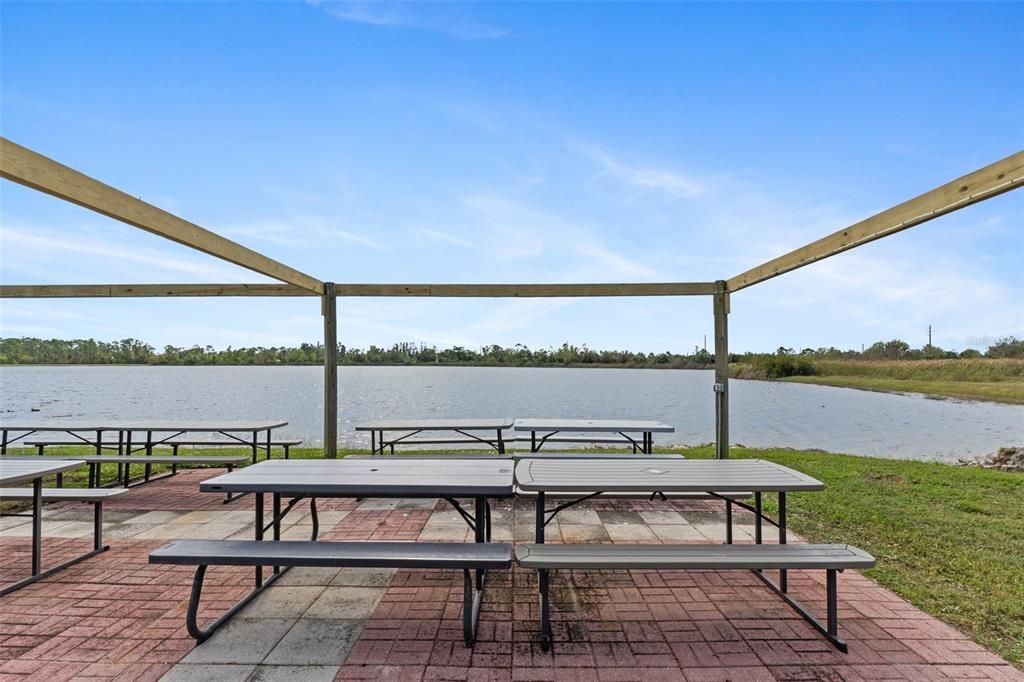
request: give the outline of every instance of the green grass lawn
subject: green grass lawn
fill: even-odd
[[[780,381],[803,383],[889,392],[909,392],[925,394],[931,396],[969,400],[980,400],[1014,404],[1024,404],[1024,381],[983,382],[905,379],[881,377],[826,375],[824,376],[797,376],[780,379]]]
[[[802,471],[825,482],[825,491],[789,495],[789,528],[811,541],[852,543],[874,554],[879,566],[864,573],[924,610],[969,634],[974,639],[1024,670],[1024,475],[976,468],[792,450],[734,448],[733,457],[764,458]],[[66,474],[65,485],[85,485],[85,471]],[[685,450],[688,457],[712,457],[713,449],[709,446]],[[294,458],[320,457],[320,449],[293,449]],[[771,510],[775,500],[766,495],[766,506]],[[367,451],[343,450],[344,455]],[[155,472],[167,469],[157,464]],[[67,448],[62,455],[76,452]]]

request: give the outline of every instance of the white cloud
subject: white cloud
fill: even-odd
[[[598,164],[602,169],[601,176],[612,178],[628,186],[644,191],[655,191],[664,193],[676,199],[690,199],[703,195],[706,191],[704,184],[679,172],[663,168],[651,166],[631,165],[614,158],[608,151],[597,145],[585,143],[569,143],[582,153]]]
[[[307,0],[308,4],[322,9],[340,20],[380,27],[416,29],[438,32],[463,40],[488,40],[501,38],[509,34],[508,30],[481,21],[472,16],[462,7],[454,3],[437,3],[341,1]]]
[[[391,250],[388,245],[367,235],[349,230],[330,227],[328,219],[316,216],[306,216],[293,219],[266,219],[240,225],[230,226],[222,230],[228,235],[247,238],[297,249],[321,248],[325,240],[330,240],[359,245],[373,250],[384,251]]]
[[[442,243],[468,249],[477,249],[476,245],[469,241],[451,232],[437,230],[426,228],[415,228],[410,231],[412,235],[423,238],[430,241]]]
[[[198,280],[221,282],[251,281],[255,275],[235,266],[194,262],[168,252],[150,248],[125,246],[120,243],[107,240],[77,238],[55,232],[49,232],[37,229],[4,225],[0,237],[6,250],[13,245],[18,248],[18,260],[63,261],[54,256],[59,253],[88,258],[84,262],[99,273],[108,270],[123,272],[123,267],[127,264],[139,266],[148,274],[154,271],[188,276]],[[83,258],[71,261],[79,268],[83,263]],[[105,280],[111,279],[97,274],[96,279]],[[3,264],[6,268],[9,256],[5,255]],[[17,266],[17,260],[12,265]]]

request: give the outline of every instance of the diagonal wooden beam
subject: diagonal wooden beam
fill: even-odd
[[[308,290],[318,295],[323,294],[323,283],[314,278],[114,188],[0,136],[0,177],[7,179],[68,201],[187,246],[267,276]]]
[[[728,280],[728,290],[732,292],[875,240],[915,226],[973,204],[1020,187],[1024,184],[1024,151],[1021,151],[827,236],[751,269]]]
[[[120,297],[194,297],[217,296],[317,296],[314,292],[292,284],[264,283],[254,284],[128,284],[106,285],[0,285],[0,298],[97,298]]]
[[[593,297],[710,295],[715,292],[715,282],[689,282],[685,283],[603,283],[597,284],[579,283],[555,284],[336,284],[336,292],[339,297],[492,297],[498,298],[529,297]]]

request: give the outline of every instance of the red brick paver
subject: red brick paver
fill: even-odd
[[[685,681],[832,680],[845,682],[887,680],[1024,680],[1023,674],[947,625],[931,617],[854,571],[840,575],[840,627],[851,652],[841,655],[748,572],[553,572],[555,648],[549,654],[539,650],[535,572],[517,569],[489,574],[477,645],[471,649],[463,646],[461,628],[461,574],[457,572],[398,571],[336,678],[346,680],[474,680]],[[156,680],[194,647],[183,626],[192,568],[148,565],[147,554],[167,541],[110,537],[112,550],[0,599],[0,680],[33,679],[50,681],[80,679]],[[218,495],[198,493],[198,482],[211,476],[210,471],[184,473],[134,490],[110,504],[111,517],[151,511],[252,511],[252,495],[225,506]],[[417,539],[432,514],[424,509],[361,510],[356,500],[323,500],[321,510],[354,511],[320,533],[324,539]],[[227,608],[251,587],[250,569],[213,568],[204,591],[204,612],[209,618]],[[0,579],[7,582],[24,575],[28,567],[28,538],[0,537]],[[676,509],[720,512],[713,503],[602,502],[583,508],[611,512]],[[824,597],[823,574],[793,571],[790,580],[792,592],[820,614]],[[44,566],[83,550],[90,540],[46,538]],[[532,505],[521,503],[514,513],[532,519]]]

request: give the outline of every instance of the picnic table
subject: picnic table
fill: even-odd
[[[76,460],[56,460],[0,459],[0,486],[5,486],[32,481],[32,509],[30,515],[32,519],[32,552],[30,576],[0,589],[0,595],[4,595],[101,552],[102,548],[95,548],[91,551],[43,571],[41,567],[42,543],[42,482],[44,477],[61,473],[83,466],[84,462]]]
[[[96,454],[100,454],[102,445],[102,435],[104,431],[108,430],[103,421],[12,421],[0,420],[0,455],[6,455],[8,445],[14,443],[35,433],[46,432],[65,433],[72,440],[96,448]],[[10,438],[12,432],[20,434]]]
[[[371,431],[371,454],[383,454],[388,447],[393,455],[397,445],[466,444],[481,443],[489,446],[496,450],[498,454],[505,454],[505,438],[502,432],[513,427],[514,420],[506,418],[482,418],[478,419],[389,419],[370,421],[356,426],[355,431]],[[454,432],[463,437],[459,439],[439,438],[416,439],[415,436],[424,432],[440,432]],[[401,432],[401,435],[385,438],[385,432]],[[486,435],[479,435],[473,432],[482,432]],[[494,437],[490,436],[488,432],[494,432]]]
[[[555,568],[720,568],[725,569],[748,568],[838,648],[845,651],[847,645],[837,637],[837,620],[835,572],[843,568],[873,566],[874,559],[862,551],[845,545],[816,545],[781,547],[787,545],[787,492],[823,490],[821,481],[784,466],[763,460],[700,460],[676,458],[643,459],[637,458],[550,459],[520,459],[516,465],[516,481],[520,490],[536,493],[535,544],[517,548],[518,563],[539,568],[542,599],[542,642],[550,643],[547,598],[547,570]],[[689,545],[545,546],[545,528],[561,511],[601,494],[649,492],[654,500],[662,493],[706,493],[726,502],[726,549]],[[787,573],[788,568],[827,568],[828,624],[824,625],[788,594]],[[736,504],[755,513],[755,546],[732,544],[732,506]],[[775,493],[778,497],[778,517],[773,521],[762,512],[762,494]],[[546,492],[577,492],[580,496],[549,509],[546,505]],[[763,521],[778,526],[778,544],[763,546]],[[728,497],[728,492],[754,492],[753,507]],[[765,568],[779,568],[778,583],[765,576]]]
[[[272,432],[287,425],[287,420],[198,420],[72,421],[49,420],[40,422],[0,421],[0,454],[6,454],[8,445],[35,433],[44,432],[64,432],[70,439],[59,444],[74,444],[78,442],[95,448],[97,456],[105,449],[116,449],[119,455],[129,455],[139,450],[151,454],[154,447],[162,445],[173,446],[181,436],[191,433],[205,433],[222,435],[227,443],[236,443],[251,449],[253,464],[257,461],[259,449],[265,450],[269,459],[272,442]],[[117,442],[103,439],[105,433],[117,433]],[[136,433],[145,433],[145,439],[141,442],[134,439]],[[21,434],[13,438],[9,437],[12,432]]]
[[[547,442],[572,442],[621,444],[631,446],[634,453],[639,452],[650,455],[653,451],[653,433],[674,433],[674,427],[660,422],[647,420],[587,419],[540,419],[529,418],[516,420],[513,428],[517,432],[530,432],[531,452],[538,452]],[[559,436],[560,433],[611,434],[618,436],[612,439],[589,436],[580,437],[566,436]],[[640,434],[640,442],[631,434]]]
[[[255,495],[255,543],[232,541],[205,541],[179,542],[153,554],[150,561],[199,565],[186,622],[190,633],[200,642],[293,565],[429,566],[434,567],[455,566],[465,568],[464,634],[468,645],[474,639],[483,593],[486,566],[509,566],[511,547],[491,545],[491,521],[490,498],[508,498],[514,495],[514,463],[510,458],[462,459],[415,459],[407,461],[373,458],[349,460],[271,460],[201,482],[200,492]],[[474,532],[474,546],[486,552],[461,550],[458,544],[418,543],[318,543],[317,497],[442,498],[449,502]],[[255,589],[205,630],[198,627],[196,616],[205,566],[212,562],[255,566]],[[301,500],[309,499],[313,533],[310,542],[281,541],[281,521]],[[273,574],[264,582],[263,567],[279,560],[285,567],[274,566]],[[270,523],[265,521],[264,497],[269,494],[272,499]],[[456,497],[474,499],[473,513],[463,508]],[[474,597],[470,579],[470,566],[476,573]],[[262,542],[268,529],[272,534],[273,543]],[[290,499],[282,508],[283,497]]]
[[[146,434],[146,440],[137,448],[151,454],[153,447],[164,444],[172,444],[174,440],[188,433],[203,433],[218,434],[228,440],[250,448],[254,465],[257,461],[259,449],[265,450],[268,460],[271,452],[272,436],[273,430],[286,426],[289,422],[281,420],[229,420],[207,421],[167,420],[116,421],[109,430],[119,432],[119,444],[124,440],[125,454],[131,454],[133,442],[133,433],[141,432]],[[157,434],[156,441],[153,434]]]

